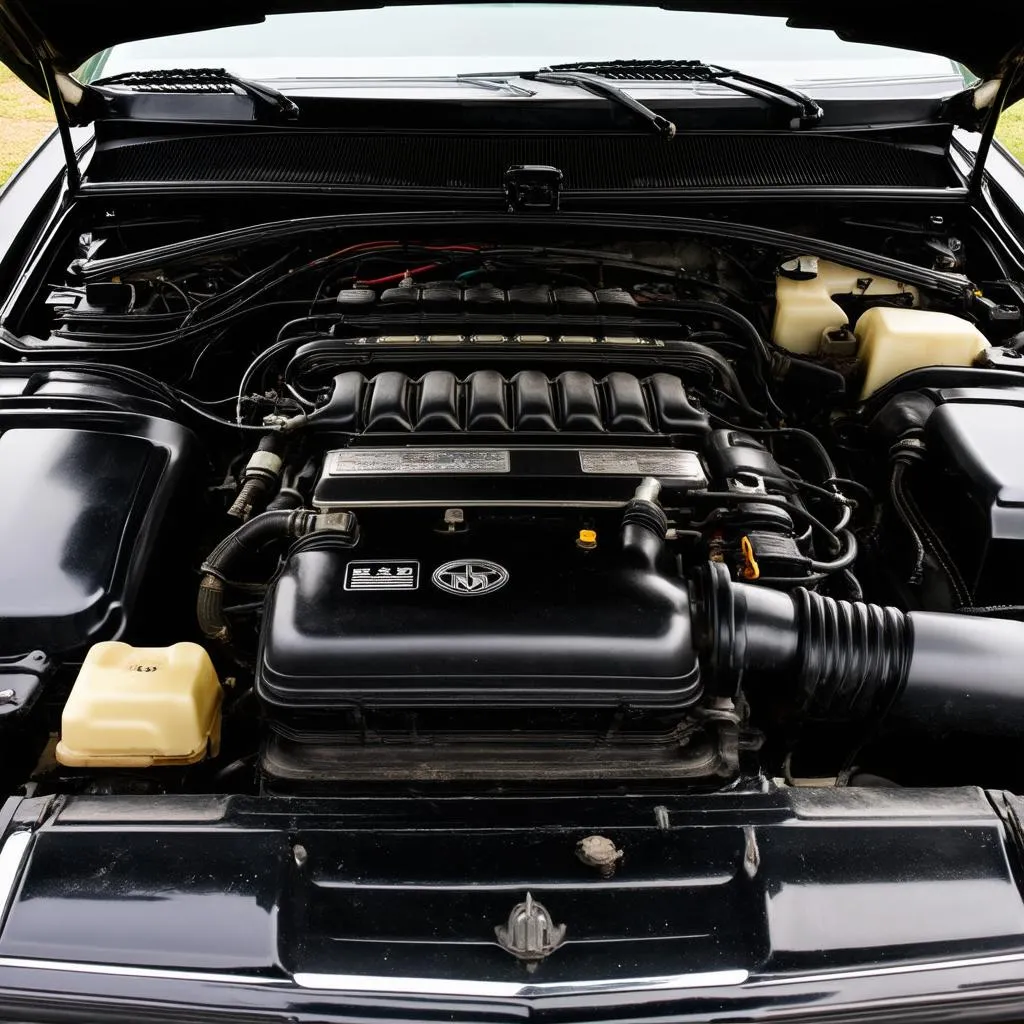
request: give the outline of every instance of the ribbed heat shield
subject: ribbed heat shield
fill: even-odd
[[[499,190],[506,168],[519,164],[554,165],[564,170],[566,191],[673,189],[701,187],[870,186],[890,187],[911,186],[942,187],[952,183],[944,158],[937,154],[837,136],[802,134],[752,135],[686,134],[669,143],[659,137],[576,135],[485,136],[395,133],[276,133],[262,132],[129,143],[110,148],[100,147],[87,176],[93,182],[131,181],[241,181],[371,187]]]

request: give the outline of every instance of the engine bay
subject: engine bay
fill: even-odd
[[[1024,712],[1015,662],[1024,651],[1017,563],[1024,560],[1024,470],[1010,440],[1024,416],[1024,293],[981,239],[936,218],[845,226],[846,236],[805,249],[779,233],[720,230],[567,234],[525,217],[506,230],[426,224],[385,241],[309,218],[197,234],[178,225],[98,224],[37,259],[0,372],[0,456],[6,609],[0,619],[0,712],[7,791],[329,793],[367,788],[666,785],[712,790],[775,778],[857,785],[1014,784]]]

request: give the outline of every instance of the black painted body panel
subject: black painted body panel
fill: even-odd
[[[977,790],[901,791],[860,789],[767,791],[684,798],[672,796],[291,799],[234,797],[73,798],[48,810],[39,799],[12,806],[15,830],[39,824],[0,936],[0,993],[45,974],[49,993],[95,989],[95,979],[59,964],[106,965],[101,991],[192,1004],[215,998],[225,1007],[295,1012],[316,1005],[318,1020],[331,1020],[376,1004],[367,994],[336,1001],[328,989],[361,987],[349,975],[391,979],[399,993],[427,977],[449,981],[454,992],[466,980],[524,986],[524,996],[503,1000],[444,998],[452,1019],[508,1014],[515,1005],[553,1010],[545,986],[712,974],[704,987],[690,992],[639,987],[629,999],[566,994],[557,1004],[563,1020],[636,1016],[650,1001],[682,1017],[713,1002],[760,1014],[804,1005],[920,986],[927,964],[975,960],[982,979],[998,957],[1024,956],[1024,908],[1015,874],[1018,853],[991,798]],[[529,890],[567,930],[566,943],[532,974],[497,945],[494,930]],[[574,856],[577,840],[595,832],[611,837],[626,855],[614,877],[605,879]],[[438,1006],[390,997],[393,1016],[429,1020]]]
[[[16,655],[39,649],[49,656],[79,656],[92,641],[120,637],[129,626],[133,602],[165,522],[172,498],[183,477],[195,441],[191,434],[176,423],[135,413],[28,411],[0,410],[0,637],[0,655]]]

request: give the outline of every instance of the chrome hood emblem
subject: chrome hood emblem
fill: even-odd
[[[509,574],[505,568],[493,562],[476,559],[463,559],[446,563],[435,570],[432,577],[434,584],[443,591],[458,596],[479,596],[497,591],[508,582]]]
[[[534,900],[528,891],[525,901],[516,905],[513,909],[506,925],[495,927],[495,933],[500,946],[526,964],[529,970],[535,969],[538,963],[555,951],[565,941],[566,925],[555,925],[551,915],[541,903]]]

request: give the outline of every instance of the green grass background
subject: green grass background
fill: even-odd
[[[6,180],[28,155],[52,126],[53,120],[50,106],[18,81],[7,69],[0,66],[0,183]],[[999,138],[1024,163],[1024,101],[1004,114],[999,129]]]

